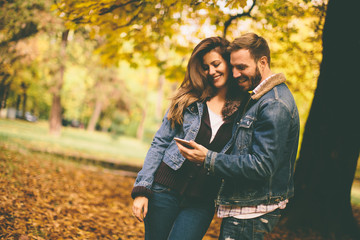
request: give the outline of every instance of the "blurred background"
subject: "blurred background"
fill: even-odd
[[[360,236],[360,232],[356,222],[360,222],[360,172],[357,164],[359,149],[356,110],[353,106],[357,93],[352,94],[357,78],[357,58],[360,48],[355,36],[356,3],[349,1],[330,0],[333,5],[331,13],[329,0],[172,0],[154,1],[132,0],[0,0],[0,239],[57,239],[68,238],[91,239],[143,239],[143,226],[132,218],[129,209],[131,205],[130,193],[136,172],[140,169],[152,139],[160,124],[172,96],[184,77],[187,62],[193,49],[203,38],[221,35],[230,41],[247,32],[254,32],[269,40],[272,72],[284,72],[299,109],[301,129],[299,157],[295,175],[298,202],[292,205],[289,217],[296,230],[301,226],[310,229],[310,239],[322,239],[313,230],[321,230],[325,239],[342,239],[335,237],[357,232],[353,236]],[[281,225],[268,239],[307,239],[295,231],[293,235]],[[215,219],[204,239],[217,239],[220,220]],[[343,38],[342,32],[349,33],[350,39]],[[312,117],[306,125],[311,108]],[[328,31],[323,30],[328,21]],[[346,84],[338,80],[348,79]],[[338,91],[346,85],[346,91]],[[108,168],[117,171],[109,173]]]
[[[30,122],[49,121],[49,130],[52,135],[61,135],[61,126],[69,126],[84,129],[89,132],[96,131],[108,132],[116,136],[130,136],[149,143],[158,127],[169,104],[169,99],[183,79],[187,62],[194,46],[205,37],[214,36],[224,36],[230,41],[246,32],[255,32],[263,36],[269,41],[272,52],[272,68],[274,72],[283,72],[287,76],[288,84],[296,99],[301,115],[302,128],[306,121],[316,85],[321,59],[322,44],[321,39],[326,6],[326,1],[317,0],[306,1],[165,1],[161,3],[136,1],[69,1],[65,0],[51,1],[40,0],[22,1],[2,1],[0,8],[1,23],[0,34],[0,103],[1,117],[11,119],[19,118]]]

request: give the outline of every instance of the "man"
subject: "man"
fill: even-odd
[[[203,164],[210,174],[214,174],[222,177],[222,184],[216,202],[218,209],[218,216],[223,218],[219,239],[263,239],[265,234],[273,229],[280,217],[280,209],[284,209],[289,198],[293,196],[294,192],[293,177],[295,160],[297,153],[299,134],[299,120],[298,111],[293,96],[284,82],[285,78],[283,74],[273,74],[270,68],[270,50],[265,39],[253,33],[243,35],[232,42],[229,48],[233,70],[233,75],[242,89],[250,92],[249,100],[239,110],[239,115],[233,130],[233,137],[231,141],[232,150],[229,155],[210,151],[191,140],[191,144],[194,149],[189,149],[178,144],[181,153],[190,161]]]

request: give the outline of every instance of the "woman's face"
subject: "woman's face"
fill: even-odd
[[[228,63],[224,60],[220,54],[214,50],[212,50],[204,55],[203,60],[203,68],[208,80],[211,81],[214,86],[218,89],[225,87],[226,85],[227,80],[229,76],[230,68],[228,67]]]

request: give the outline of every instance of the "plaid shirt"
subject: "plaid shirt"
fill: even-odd
[[[287,199],[283,201],[282,201],[277,204],[269,205],[262,205],[246,207],[241,207],[232,205],[228,206],[224,205],[220,205],[218,208],[217,215],[220,218],[232,217],[242,219],[246,219],[255,218],[275,210],[278,208],[283,209],[285,208],[287,203],[288,203],[288,199]]]

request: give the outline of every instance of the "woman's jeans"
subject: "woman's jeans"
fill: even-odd
[[[256,218],[252,219],[239,219],[231,217],[223,218],[220,233],[219,240],[231,239],[232,240],[260,240],[264,239],[264,234],[271,232],[280,219],[280,209],[276,209],[276,210]]]
[[[154,194],[149,201],[149,208],[145,221],[145,240],[165,240],[167,239],[174,240],[180,239],[183,240],[201,240],[205,234],[211,222],[214,215],[214,203],[210,198],[208,202],[203,202],[188,201],[175,192],[162,185],[154,183],[152,189]]]

